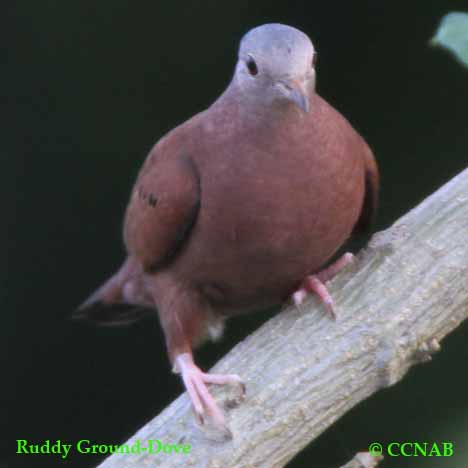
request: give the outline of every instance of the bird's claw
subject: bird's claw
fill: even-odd
[[[296,307],[300,307],[307,295],[307,293],[314,293],[318,296],[320,300],[325,306],[327,311],[335,321],[336,315],[334,311],[334,302],[325,285],[316,275],[311,275],[306,277],[302,284],[302,287],[293,294],[292,298],[294,303]]]
[[[327,311],[335,321],[336,319],[336,315],[334,309],[334,302],[326,287],[325,283],[330,280],[335,276],[346,266],[354,262],[355,258],[352,253],[347,252],[336,261],[325,269],[313,275],[307,276],[302,283],[301,287],[292,295],[292,300],[296,307],[299,307],[305,299],[308,293],[315,293],[326,307]]]
[[[223,412],[219,407],[209,391],[206,384],[222,385],[231,384],[239,386],[240,394],[238,399],[243,400],[245,397],[245,385],[239,376],[232,374],[223,375],[219,374],[211,374],[203,372],[195,364],[191,355],[187,353],[177,356],[175,364],[180,372],[191,402],[196,418],[200,425],[205,425],[206,417],[210,419],[218,429],[230,434]]]

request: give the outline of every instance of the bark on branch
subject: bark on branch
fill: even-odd
[[[231,350],[212,370],[222,373],[237,373],[243,377],[247,385],[247,399],[241,404],[232,408],[232,392],[228,389],[215,389],[215,396],[226,408],[227,420],[233,434],[232,440],[224,441],[216,440],[216,434],[198,427],[192,414],[187,396],[183,394],[131,438],[129,444],[140,440],[143,446],[150,439],[170,444],[191,444],[190,454],[113,454],[101,466],[106,468],[147,466],[170,467],[282,467],[298,452],[355,405],[377,391],[398,382],[413,364],[429,360],[432,353],[439,349],[439,342],[468,316],[468,168],[386,230],[374,235],[367,248],[358,255],[357,262],[330,283],[330,291],[336,302],[337,322],[332,321],[312,297],[299,309],[288,307]]]
[[[379,463],[383,460],[383,456],[381,455],[376,456],[372,455],[368,452],[358,452],[352,460],[341,467],[342,468],[373,468],[377,467]]]

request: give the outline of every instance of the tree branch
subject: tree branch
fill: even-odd
[[[297,453],[354,406],[377,391],[398,382],[413,364],[429,360],[431,354],[439,349],[439,341],[460,324],[468,315],[468,168],[387,229],[374,235],[367,248],[358,255],[356,263],[330,282],[330,291],[336,303],[337,321],[333,322],[314,298],[309,298],[301,310],[289,306],[230,351],[212,370],[221,373],[239,373],[247,383],[247,398],[242,404],[232,409],[232,389],[213,389],[217,400],[225,403],[227,420],[234,437],[227,441],[216,440],[216,433],[207,429],[203,431],[196,425],[186,394],[181,396],[130,439],[129,444],[140,440],[143,447],[150,438],[169,444],[191,444],[190,454],[115,454],[103,462],[102,467],[179,466],[208,467],[282,467]]]
[[[341,467],[342,468],[373,468],[377,467],[379,463],[383,460],[383,455],[376,456],[372,455],[368,452],[358,452],[352,460]]]

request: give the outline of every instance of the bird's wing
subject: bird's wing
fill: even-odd
[[[373,154],[369,147],[366,145],[364,156],[365,178],[365,194],[360,216],[354,230],[356,232],[361,232],[369,229],[375,217],[378,203],[379,187],[379,171]]]
[[[165,265],[173,259],[186,242],[198,215],[200,200],[200,183],[197,170],[192,160],[188,155],[181,151],[177,145],[158,144],[150,153],[138,176],[127,208],[124,225],[124,239],[129,254],[134,256],[142,263],[144,270],[155,270]]]

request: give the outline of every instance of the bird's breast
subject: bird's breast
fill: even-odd
[[[189,277],[197,276],[197,272],[203,272],[200,283],[220,285],[227,295],[247,298],[260,292],[264,297],[268,290],[281,295],[296,284],[304,275],[320,268],[346,240],[358,218],[362,203],[364,187],[364,173],[360,154],[353,154],[353,148],[345,143],[338,145],[332,140],[305,134],[293,140],[281,135],[269,140],[247,139],[224,145],[210,162],[204,161],[201,173],[202,196],[199,217],[187,250],[190,267]]]

